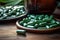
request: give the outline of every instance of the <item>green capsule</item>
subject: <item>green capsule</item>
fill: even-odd
[[[31,19],[31,17],[28,17],[28,19]]]
[[[51,27],[47,25],[46,24],[46,28],[49,29]]]
[[[55,24],[57,22],[55,20],[51,20],[50,22],[51,24]]]
[[[36,15],[36,20],[39,20],[39,15]]]
[[[19,9],[18,7],[17,12],[20,12],[20,8]]]
[[[34,27],[35,28],[37,29],[39,26],[39,24],[35,24]]]
[[[16,15],[11,15],[11,18],[16,18]]]
[[[19,16],[20,14],[20,12],[16,12],[16,16]]]
[[[52,24],[54,25],[50,25],[50,28],[54,28],[58,26],[57,24]]]
[[[37,24],[42,23],[42,20],[36,20],[35,23]]]
[[[23,23],[23,26],[26,27],[27,27],[27,23]]]
[[[17,35],[24,35],[25,37],[26,33],[26,30],[16,30]]]
[[[23,22],[26,23],[30,21],[30,19],[23,19]]]
[[[41,22],[43,23],[39,23],[39,25],[44,25],[45,24],[46,26],[47,22]]]
[[[49,18],[49,16],[47,15],[43,16],[46,18]]]
[[[59,27],[60,26],[60,22],[56,21],[56,23]]]
[[[5,14],[3,14],[2,19],[6,19],[7,17],[7,15]]]
[[[3,15],[3,13],[0,13],[0,17],[4,16]]]
[[[23,26],[23,21],[20,21],[19,24]]]
[[[49,19],[47,18],[43,18],[42,21],[45,22],[49,21]]]
[[[34,26],[28,25],[27,24],[27,28],[34,28]]]
[[[26,12],[24,11],[23,10],[21,14],[24,14]]]
[[[51,15],[49,19],[53,19],[53,15]]]
[[[17,9],[14,9],[16,10],[12,10],[10,13],[13,15],[16,15],[17,10],[16,12]]]
[[[35,24],[36,23],[31,21],[27,23],[27,25],[31,25],[34,26]]]
[[[33,19],[36,17],[32,15],[31,14],[30,18]]]

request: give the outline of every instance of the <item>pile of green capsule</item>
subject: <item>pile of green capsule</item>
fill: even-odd
[[[5,19],[9,19],[18,17],[26,13],[25,12],[24,6],[8,6],[2,7],[1,5],[0,10],[0,20]]]
[[[46,29],[54,28],[60,26],[60,22],[56,21],[53,17],[53,15],[48,16],[50,15],[35,15],[31,14],[33,15],[29,15],[21,21],[18,23],[21,25],[28,28],[37,29],[43,30]]]

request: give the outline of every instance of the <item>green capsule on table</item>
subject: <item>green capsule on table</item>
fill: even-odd
[[[26,30],[16,30],[17,35],[24,35],[25,37],[26,33]]]

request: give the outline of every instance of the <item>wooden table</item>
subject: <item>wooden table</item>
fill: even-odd
[[[20,36],[19,34],[19,37],[16,33],[16,29],[17,31],[15,23],[9,23],[3,24],[5,23],[1,24],[0,25],[0,40],[26,40],[24,36]]]
[[[17,29],[16,29],[16,25],[15,22],[14,23],[11,22],[11,23],[7,23],[5,24],[3,23],[3,24],[0,24],[0,40],[26,40],[26,37],[23,36],[17,36],[16,31]],[[46,34],[42,35],[41,33],[39,36],[38,34],[31,34],[31,33],[27,33],[28,36],[27,37],[28,40],[32,39],[31,40],[51,40],[52,39],[52,40],[60,40],[60,34],[50,34],[50,35],[46,35]],[[55,14],[56,12],[60,13],[60,11],[56,11],[60,9],[55,10]],[[46,39],[46,38],[49,38],[49,39]],[[37,39],[37,38],[39,38]],[[55,37],[54,37],[55,36]],[[45,39],[44,38],[45,38]]]

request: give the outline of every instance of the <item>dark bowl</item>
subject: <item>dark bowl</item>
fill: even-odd
[[[20,19],[21,19],[27,15],[27,13],[26,13],[24,14],[23,14],[15,18],[5,19],[0,20],[0,23],[2,23],[5,22],[3,23],[10,22],[15,22]]]
[[[28,31],[26,32],[35,33],[44,33],[42,34],[49,33],[47,34],[52,33],[59,33],[60,31],[60,27],[59,27],[48,29],[43,30],[35,29],[28,28],[20,25],[19,23],[22,19],[18,20],[16,23],[17,29],[22,29]]]

